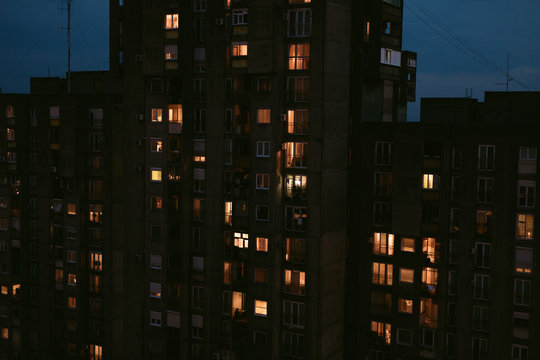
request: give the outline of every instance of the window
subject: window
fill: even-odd
[[[150,282],[149,285],[149,293],[151,298],[161,298],[162,294],[161,289],[161,283],[154,282]]]
[[[191,293],[192,307],[195,309],[203,309],[204,307],[205,301],[204,288],[199,286],[192,286],[192,295]]]
[[[481,338],[473,337],[472,342],[472,360],[487,360],[488,358],[488,351],[487,340]]]
[[[163,142],[161,138],[151,138],[151,151],[154,152],[162,152],[163,150]]]
[[[374,206],[373,221],[374,225],[386,226],[391,224],[392,216],[392,203],[382,202],[376,202],[373,204]]]
[[[254,303],[254,314],[258,316],[261,316],[266,317],[268,312],[268,306],[267,301],[259,300],[255,300]]]
[[[268,190],[269,188],[269,174],[257,173],[256,176],[256,189],[263,190]]]
[[[397,343],[403,345],[412,345],[412,331],[409,329],[404,329],[398,328],[397,331]]]
[[[257,123],[260,124],[270,124],[271,121],[270,116],[271,112],[270,109],[258,109],[257,112]]]
[[[299,76],[297,77],[289,77],[287,82],[288,96],[288,100],[294,102],[304,102],[310,100],[310,81],[309,77],[305,76]]]
[[[153,326],[157,327],[161,327],[161,312],[154,311],[150,311],[150,325]]]
[[[102,346],[91,344],[89,345],[90,353],[90,360],[102,360]]]
[[[267,332],[259,331],[254,331],[253,334],[253,342],[255,345],[262,346],[266,346],[268,343],[268,334]]]
[[[399,271],[400,271],[399,276],[400,274],[400,282],[403,283],[410,283],[410,284],[414,283],[414,269],[400,268]]]
[[[255,282],[258,283],[264,283],[264,284],[268,283],[268,271],[265,269],[255,269]]]
[[[452,147],[452,151],[451,166],[453,169],[460,169],[462,165],[462,148],[460,147]]]
[[[460,209],[458,208],[450,208],[450,231],[453,232],[459,232],[460,228]]]
[[[309,110],[301,109],[295,110],[287,110],[287,130],[288,134],[307,134],[308,130],[309,120]]]
[[[306,240],[302,239],[286,238],[285,260],[289,262],[305,263],[306,259]]]
[[[481,235],[483,234],[488,235],[491,233],[492,227],[492,222],[493,224],[492,218],[493,216],[492,211],[484,210],[478,210],[477,213],[477,234]]]
[[[477,267],[484,268],[488,268],[490,267],[491,245],[492,244],[486,243],[476,243],[476,259],[475,264]]]
[[[301,168],[305,169],[308,165],[308,143],[300,142],[286,142],[285,145],[285,164],[287,168]]]
[[[455,201],[459,201],[461,198],[461,177],[456,176],[452,176],[451,179],[451,200]]]
[[[76,286],[77,284],[77,276],[76,274],[68,273],[68,285],[72,286]]]
[[[284,300],[283,303],[283,325],[287,326],[290,328],[304,328],[305,324],[305,304],[303,303]]]
[[[232,202],[230,201],[225,201],[224,210],[224,224],[227,225],[231,226],[232,224],[232,217],[233,213]]]
[[[407,238],[403,237],[401,240],[401,251],[406,252],[415,252],[415,239],[413,238]]]
[[[393,265],[384,263],[372,262],[372,284],[387,285],[391,286],[393,277]]]
[[[436,241],[436,238],[430,237],[424,237],[422,243],[422,251],[425,256],[426,256],[430,263],[436,263],[439,261],[440,255],[440,243]]]
[[[514,282],[514,304],[518,305],[527,306],[531,305],[531,280],[515,279]]]
[[[202,109],[198,108],[199,109],[195,109],[194,122],[194,132],[200,133],[204,133],[205,131],[206,117],[206,109]]]
[[[494,170],[495,164],[495,146],[491,145],[478,145],[478,170],[490,171]]]
[[[161,182],[162,180],[162,169],[160,168],[152,168],[150,169],[151,175],[151,181],[154,182]]]
[[[383,64],[393,66],[401,66],[401,53],[400,51],[388,48],[381,48],[381,56],[380,60],[381,64]]]
[[[483,203],[492,203],[493,201],[493,195],[494,191],[493,188],[494,184],[494,180],[490,178],[479,178],[478,181],[478,199],[477,197],[478,202]]]
[[[204,258],[202,257],[195,256],[193,257],[192,258],[192,270],[195,272],[204,272]]]
[[[305,272],[301,271],[291,270],[284,270],[284,292],[294,294],[301,295],[305,295],[305,287],[306,283],[305,278]]]
[[[248,44],[245,42],[236,42],[232,43],[232,56],[235,57],[244,57],[248,55]]]
[[[371,321],[371,333],[374,335],[378,342],[383,343],[390,345],[391,343],[391,325],[386,323],[381,322]]]
[[[162,265],[162,259],[161,255],[151,254],[150,255],[150,268],[153,269],[161,269]]]
[[[528,348],[527,346],[512,344],[512,360],[529,360],[528,353]]]
[[[422,188],[425,189],[430,190],[434,190],[438,189],[439,185],[439,176],[435,174],[428,174],[424,173],[423,175],[423,179]]]
[[[198,78],[194,79],[194,100],[197,101],[204,101],[206,93],[206,82],[204,78]]]
[[[534,235],[533,231],[534,229],[534,214],[517,214],[517,238],[525,240],[532,240]]]
[[[162,122],[162,109],[158,108],[153,108],[151,111],[151,121],[154,122]]]
[[[232,10],[232,24],[233,26],[240,25],[247,25],[248,23],[248,10],[246,9],[240,9],[236,10]]]
[[[95,223],[100,223],[100,225],[103,221],[102,214],[103,216],[102,205],[100,204],[89,204],[89,221]]]
[[[206,11],[207,1],[208,0],[193,0],[193,11],[196,12],[202,12]]]
[[[307,176],[303,175],[286,175],[285,180],[285,196],[290,199],[299,199],[303,200],[307,199]]]
[[[536,181],[530,181],[520,180],[518,183],[518,206],[524,208],[535,208],[535,197]]]
[[[391,173],[383,172],[375,172],[374,177],[375,175],[375,195],[382,196],[392,196],[393,174]]]
[[[7,106],[6,109],[6,117],[9,118],[14,118],[15,116],[15,106]]]
[[[431,348],[434,346],[435,342],[435,337],[434,330],[430,328],[422,328],[420,334],[420,345],[423,347]]]
[[[389,142],[376,142],[375,147],[375,164],[378,165],[390,165],[391,163],[391,152],[392,144]]]
[[[489,300],[490,278],[488,275],[475,274],[474,277],[474,289],[473,296],[475,299],[484,300]]]
[[[271,92],[271,87],[272,79],[269,77],[258,77],[257,80],[257,92],[262,93],[267,93]]]
[[[305,207],[285,206],[285,229],[295,231],[308,231],[308,217],[307,208]]]
[[[76,263],[77,259],[77,254],[76,250],[67,250],[66,253],[66,262],[71,263]]]
[[[519,273],[529,274],[532,272],[533,260],[533,250],[530,248],[521,247],[517,247],[515,253],[515,271]]]
[[[179,28],[179,15],[177,14],[166,14],[165,17],[165,28],[166,30],[177,29]]]
[[[486,331],[488,330],[489,320],[489,308],[486,306],[473,306],[473,317],[472,328],[473,330],[482,331]]]
[[[519,160],[536,160],[537,156],[537,149],[536,147],[528,146],[522,146],[521,145],[520,150]]]
[[[308,70],[310,62],[310,43],[303,43],[301,44],[289,44],[288,66],[289,70]]]
[[[194,139],[193,142],[193,161],[196,162],[204,163],[206,160],[206,150],[205,152],[206,147],[206,143],[204,139]]]
[[[373,254],[380,255],[393,255],[394,251],[394,235],[385,233],[374,233],[373,238]]]
[[[407,299],[399,298],[398,305],[398,311],[402,313],[406,313],[411,314],[413,313],[413,300],[411,299]]]
[[[302,37],[311,35],[311,9],[296,9],[294,10],[290,10],[288,16],[288,37]]]
[[[392,294],[387,293],[378,291],[371,291],[371,313],[381,315],[392,315]]]
[[[424,267],[422,271],[422,282],[423,286],[427,288],[427,290],[433,293],[435,292],[436,287],[438,283],[438,271],[436,268]]]
[[[234,246],[240,248],[248,248],[249,244],[249,234],[245,233],[235,232],[234,235]]]
[[[203,337],[203,316],[201,315],[192,314],[192,338],[201,340]]]
[[[182,105],[172,105],[172,104],[168,106],[168,119],[170,124],[180,124],[180,126],[183,122],[183,112]]]
[[[453,239],[452,239],[450,240],[449,241],[449,246],[448,250],[449,262],[451,264],[455,264],[457,263],[458,245],[458,241]]]
[[[77,307],[77,301],[76,297],[69,296],[67,300],[68,300],[68,308],[71,309],[76,309]]]
[[[457,275],[456,271],[449,271],[448,274],[448,294],[450,295],[454,295],[456,294],[457,286]]]
[[[151,199],[151,209],[154,210],[161,210],[163,207],[162,197],[160,196],[152,196]]]
[[[258,157],[270,157],[270,142],[268,141],[257,141],[256,144],[257,148],[255,149],[257,150],[256,155]]]
[[[268,238],[264,237],[257,237],[256,240],[256,250],[259,252],[267,252],[268,250]]]
[[[286,356],[297,358],[304,358],[304,335],[302,334],[288,332],[284,331],[283,334],[283,342],[281,348],[282,354]]]
[[[90,251],[89,254],[89,269],[95,271],[102,271],[103,267],[103,262],[102,257],[103,257],[102,253],[98,252]]]
[[[177,60],[178,56],[178,50],[177,45],[173,44],[169,44],[164,46],[164,56],[166,61],[173,61]]]
[[[196,221],[204,221],[205,219],[205,199],[194,198],[193,203],[193,220]]]

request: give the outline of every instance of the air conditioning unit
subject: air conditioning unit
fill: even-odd
[[[473,247],[467,247],[466,251],[468,255],[475,255],[476,251],[477,250]]]
[[[135,55],[135,61],[138,62],[142,62],[143,58],[144,57],[140,54],[136,54],[138,55]]]
[[[223,18],[217,18],[216,20],[216,24],[217,26],[221,26],[225,23],[224,22]]]
[[[52,173],[56,173],[57,171],[57,167],[55,166],[51,166],[50,168],[50,172]]]
[[[144,114],[137,114],[136,117],[137,120],[142,121],[144,120]]]
[[[285,113],[283,114],[281,114],[281,121],[283,122],[287,122],[287,114]]]

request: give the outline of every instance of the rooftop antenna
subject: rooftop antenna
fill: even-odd
[[[505,85],[506,87],[506,92],[510,91],[509,90],[509,82],[514,80],[514,79],[510,77],[509,70],[509,52],[507,55],[507,63],[506,78],[506,82],[504,83],[497,83],[494,85]]]

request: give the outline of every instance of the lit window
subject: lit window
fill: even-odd
[[[372,321],[371,324],[371,331],[372,333],[378,341],[386,344],[389,345],[391,344],[391,325],[385,323]]]
[[[306,207],[286,206],[285,209],[285,229],[295,231],[308,231],[308,211]]]
[[[260,124],[270,124],[271,120],[270,121],[270,116],[271,112],[270,109],[258,109],[257,112],[257,123]]]
[[[0,293],[3,295],[8,295],[8,287],[4,285],[3,285],[1,286],[0,287]]]
[[[154,282],[150,282],[149,288],[150,292],[150,297],[153,298],[161,298],[162,294],[161,289],[161,283]]]
[[[305,295],[305,272],[292,270],[284,270],[284,292],[289,293],[301,295]]]
[[[194,198],[193,203],[193,220],[198,221],[204,221],[205,219],[205,199]]]
[[[224,273],[224,279],[223,283],[227,285],[230,285],[231,283],[232,273],[231,262],[226,261],[225,260],[223,269]]]
[[[307,199],[307,176],[303,175],[286,175],[285,180],[285,197],[292,199],[301,199],[303,200]]]
[[[307,168],[308,164],[308,143],[300,142],[286,142],[285,145],[285,160],[286,164],[285,164],[287,168]]]
[[[69,273],[68,276],[68,284],[72,286],[76,286],[77,284],[77,276],[78,275]]]
[[[6,109],[6,117],[9,118],[14,118],[15,116],[15,106],[7,106]]]
[[[193,142],[193,161],[196,162],[204,162],[206,161],[205,150],[206,146],[205,145],[206,143],[204,139],[194,139]]]
[[[517,239],[533,240],[534,220],[534,214],[518,214],[517,218]]]
[[[433,190],[438,189],[439,181],[439,176],[434,174],[423,174],[423,189],[428,189]]]
[[[9,339],[9,329],[7,328],[1,328],[0,333],[2,338],[5,339]]]
[[[256,240],[256,250],[260,252],[267,252],[268,250],[268,238],[264,237],[257,237]]]
[[[163,140],[160,138],[151,138],[151,151],[154,152],[162,152],[163,150]]]
[[[67,208],[67,214],[70,215],[75,215],[77,214],[76,209],[76,204],[70,203],[68,203]]]
[[[406,299],[400,298],[399,301],[398,305],[399,307],[399,312],[412,314],[413,310],[413,300],[411,299]]]
[[[15,129],[7,128],[6,131],[6,137],[7,141],[15,141],[16,139],[15,133]]]
[[[226,201],[225,204],[225,215],[224,224],[229,226],[232,225],[232,219],[233,211],[232,202],[230,201]]]
[[[178,50],[177,45],[173,45],[169,44],[170,45],[165,45],[165,51],[164,49],[165,55],[165,60],[168,61],[173,61],[177,60],[178,54]]]
[[[232,25],[247,25],[248,23],[248,10],[246,9],[241,9],[237,10],[233,10],[232,13]]]
[[[235,317],[244,313],[246,309],[245,300],[246,302],[246,294],[242,292],[233,291],[232,296],[232,306],[233,314]]]
[[[165,16],[165,29],[167,30],[174,29],[178,29],[179,27],[179,15],[177,14],[168,14],[166,15]]]
[[[152,196],[151,199],[151,209],[154,210],[158,210],[162,209],[163,206],[162,201],[162,197],[160,196]]]
[[[161,182],[162,180],[162,172],[161,168],[151,168],[151,181],[154,182]]]
[[[174,124],[182,124],[183,122],[183,112],[182,105],[169,105],[168,110],[168,117],[169,123]]]
[[[162,109],[158,108],[153,108],[151,111],[151,118],[152,122],[162,122]]]
[[[257,173],[256,176],[256,189],[264,190],[268,190],[269,188],[269,174]]]
[[[385,233],[374,233],[373,240],[373,254],[382,255],[393,255],[394,251],[394,235]]]
[[[422,271],[422,282],[423,286],[427,288],[430,292],[434,293],[437,285],[438,283],[438,269],[434,268],[426,267],[424,267]]]
[[[66,262],[71,263],[76,263],[77,258],[77,254],[76,250],[67,250],[66,255]]]
[[[289,70],[308,70],[310,62],[310,44],[306,43],[302,44],[289,44],[289,61],[288,66]]]
[[[384,263],[372,262],[372,283],[382,285],[392,285],[393,279],[393,265]]]
[[[90,351],[90,360],[102,360],[102,346],[92,344],[91,343],[89,347]]]
[[[89,254],[89,268],[94,271],[102,271],[103,267],[103,254],[99,252],[90,251]]]
[[[424,237],[422,243],[422,251],[423,253],[431,263],[435,263],[439,261],[440,253],[440,243],[436,241],[436,239],[432,237]]]
[[[518,247],[515,251],[515,271],[519,273],[529,274],[532,273],[533,261],[533,248]]]
[[[296,110],[287,110],[287,130],[288,134],[307,134],[309,121],[309,110],[303,110],[300,109]]]
[[[77,301],[76,297],[70,297],[72,296],[68,297],[68,308],[72,309],[76,309],[77,307]]]
[[[272,78],[268,77],[258,77],[257,80],[257,92],[262,93],[267,93],[271,92],[271,90]]]
[[[413,238],[402,238],[401,241],[401,251],[408,252],[415,252],[415,239]]]
[[[478,209],[476,218],[477,228],[477,234],[481,235],[486,234],[490,234],[492,229],[492,219],[493,215],[492,211],[484,210],[479,210]]]
[[[255,300],[255,315],[257,315],[266,317],[267,315],[267,301],[259,300]]]
[[[103,219],[102,215],[103,215],[102,205],[100,204],[90,204],[89,207],[89,221],[95,223],[102,223]]]
[[[234,246],[240,248],[248,248],[249,244],[249,234],[245,233],[235,232],[234,235]]]
[[[403,283],[414,283],[414,269],[400,268],[400,282]]]
[[[232,56],[234,57],[247,56],[248,54],[248,44],[246,43],[233,43],[232,46]]]

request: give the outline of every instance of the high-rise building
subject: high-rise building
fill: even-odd
[[[362,124],[352,156],[359,175],[351,193],[347,295],[347,342],[345,358],[390,359],[503,359],[528,360],[538,358],[540,325],[533,320],[538,316],[538,269],[534,267],[539,254],[535,243],[538,201],[536,193],[540,119],[540,93],[486,93],[483,104],[474,99],[422,99],[421,122],[402,124]]]

